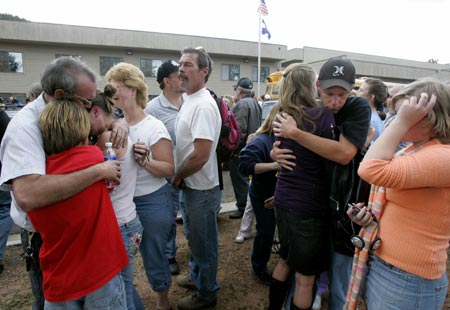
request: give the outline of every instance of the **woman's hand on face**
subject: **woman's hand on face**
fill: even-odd
[[[422,93],[419,100],[414,96],[404,100],[401,105],[397,113],[396,119],[404,124],[407,128],[411,128],[425,117],[433,108],[436,102],[436,95],[432,94],[431,98],[429,98],[427,93]]]
[[[281,112],[276,115],[273,122],[272,121],[273,130],[274,134],[276,137],[291,138],[294,131],[298,129],[297,124],[293,117],[284,112]]]

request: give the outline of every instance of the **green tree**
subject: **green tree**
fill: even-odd
[[[4,20],[17,21],[30,22],[27,20],[14,15],[6,13],[0,13],[0,20]]]

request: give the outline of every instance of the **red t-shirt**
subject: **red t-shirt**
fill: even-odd
[[[43,286],[45,299],[51,302],[64,302],[80,298],[89,294],[103,286],[121,271],[128,263],[128,259],[107,188],[103,180],[94,184],[72,197],[53,205],[28,212],[28,216],[36,230],[41,233],[43,244],[40,251],[41,268],[43,273]],[[46,166],[47,174],[64,174],[85,169],[103,161],[103,154],[97,146],[78,146],[47,158]]]

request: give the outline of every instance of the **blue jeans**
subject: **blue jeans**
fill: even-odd
[[[173,203],[173,220],[170,232],[169,237],[165,250],[165,254],[168,259],[175,258],[177,249],[176,242],[176,233],[177,229],[175,220],[180,209],[180,205],[183,204],[182,197],[182,190],[177,189],[171,186],[170,185],[169,203]]]
[[[4,253],[5,253],[8,236],[11,229],[12,225],[13,222],[11,217],[10,216],[10,207],[8,206],[0,205],[0,260],[4,258]]]
[[[258,198],[250,194],[251,203],[255,214],[256,222],[256,235],[254,239],[251,259],[251,263],[254,271],[258,273],[267,271],[267,264],[270,258],[276,224],[274,209],[268,209],[264,207],[264,200]]]
[[[190,278],[196,286],[199,297],[205,300],[212,300],[216,298],[219,287],[217,280],[218,258],[218,237],[217,214],[219,210],[221,201],[221,193],[218,186],[208,190],[196,190],[188,188],[184,189],[185,224],[190,251]]]
[[[425,310],[442,309],[446,298],[448,283],[447,273],[445,273],[439,278],[435,280],[428,280],[404,271],[391,265],[375,255],[370,263],[369,272],[366,279],[365,298],[368,309],[376,309],[401,310],[405,309],[418,310]]]
[[[45,301],[45,310],[73,310],[84,309],[82,310],[94,309],[123,310],[127,309],[124,284],[121,275],[116,276],[102,287],[91,293],[79,299],[63,302],[51,302]]]
[[[139,249],[142,257],[145,271],[153,291],[158,292],[166,291],[171,285],[172,279],[167,258],[164,252],[172,225],[173,221],[173,206],[169,201],[169,183],[154,192],[143,196],[134,197],[137,213],[144,229],[141,245]]]
[[[329,280],[329,297],[328,302],[329,310],[342,310],[346,302],[346,298],[351,274],[353,262],[353,257],[341,254],[335,251],[333,251],[331,259],[331,264],[328,276]],[[377,307],[372,309],[378,309]]]
[[[249,177],[242,174],[238,169],[239,165],[239,156],[234,156],[236,157],[231,158],[228,163],[229,165],[230,177],[234,192],[236,200],[237,209],[244,213],[247,202],[247,198],[249,186]]]
[[[129,263],[120,273],[124,282],[126,295],[127,309],[130,310],[140,309],[144,309],[144,306],[136,289],[133,283],[134,274],[134,270],[135,256],[139,247],[140,243],[142,239],[143,228],[140,221],[137,215],[133,220],[120,226],[121,233],[128,256]]]

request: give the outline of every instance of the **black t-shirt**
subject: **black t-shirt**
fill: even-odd
[[[354,252],[354,248],[350,241],[351,235],[358,234],[360,227],[352,223],[345,212],[347,203],[352,202],[359,202],[360,190],[360,179],[357,173],[358,168],[363,156],[364,144],[367,137],[370,121],[371,112],[369,103],[366,98],[353,97],[349,97],[342,108],[335,115],[336,129],[336,136],[338,140],[340,133],[359,149],[352,161],[346,166],[335,164],[338,171],[343,172],[336,182],[333,174],[332,179],[335,184],[331,184],[330,207],[336,209],[336,201],[338,202],[340,211],[336,215],[336,220],[334,224],[333,238],[334,242],[334,249],[341,254],[352,256]]]
[[[371,113],[370,106],[367,99],[358,97],[348,97],[343,107],[335,115],[335,120],[338,131],[337,137],[339,140],[339,134],[341,134],[360,150],[364,149],[364,144],[367,137]]]

